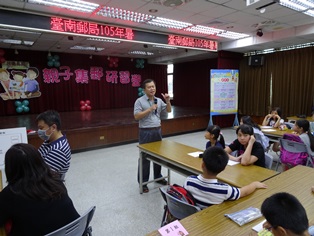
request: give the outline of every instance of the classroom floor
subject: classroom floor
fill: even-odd
[[[84,152],[73,154],[70,168],[66,176],[66,184],[69,194],[73,201],[77,211],[81,214],[88,210],[91,206],[96,205],[96,210],[91,223],[93,230],[93,235],[97,236],[104,235],[124,235],[141,236],[146,234],[159,228],[162,218],[164,202],[158,189],[161,185],[155,183],[147,184],[150,190],[149,193],[139,194],[139,189],[137,181],[137,165],[139,153],[137,146],[138,142],[129,144]],[[195,147],[200,149],[204,149],[206,141],[204,137],[204,131],[169,137],[164,138]],[[222,130],[226,143],[232,142],[236,137],[235,130],[230,128]],[[185,177],[174,172],[171,172],[172,183],[183,184]],[[162,171],[166,176],[166,169],[163,167]]]

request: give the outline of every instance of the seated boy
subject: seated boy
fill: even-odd
[[[271,229],[272,234],[275,236],[284,236],[295,235],[304,236],[309,235],[308,230],[309,225],[307,216],[306,212],[304,208],[297,198],[288,193],[282,192],[281,193],[277,193],[271,196],[264,201],[261,207],[261,211],[267,221],[264,224],[264,228]]]
[[[242,197],[246,196],[250,194],[259,188],[266,188],[266,185],[257,181],[250,184],[241,188],[233,187],[227,184],[218,182],[217,177],[216,177],[220,172],[224,170],[228,162],[229,158],[227,153],[222,148],[218,147],[209,147],[203,154],[203,158],[202,167],[203,173],[197,176],[189,176],[186,180],[184,186],[194,197],[197,205],[202,209],[214,204],[219,204],[226,200],[236,200]]]

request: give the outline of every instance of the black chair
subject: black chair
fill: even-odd
[[[93,217],[96,208],[97,207],[93,206],[83,215],[79,217],[79,218],[68,224],[44,236],[91,236],[92,234],[92,227],[90,226],[89,225]]]

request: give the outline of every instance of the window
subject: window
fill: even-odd
[[[174,95],[173,92],[173,64],[169,64],[167,67],[167,79],[168,89],[168,93],[171,99],[173,99]]]

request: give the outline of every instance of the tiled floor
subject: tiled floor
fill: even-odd
[[[70,195],[80,215],[95,204],[96,210],[91,224],[93,228],[93,235],[97,236],[110,235],[122,235],[141,236],[159,228],[162,217],[164,203],[158,188],[160,185],[153,183],[147,185],[150,189],[149,193],[139,194],[139,190],[137,180],[137,164],[139,152],[136,143],[129,144],[73,154],[70,169],[66,177],[66,185]],[[202,149],[204,149],[206,141],[204,138],[204,132],[196,132],[187,134],[164,138]],[[223,134],[227,144],[236,139],[235,129],[223,129]],[[171,171],[172,183],[183,184],[185,177]],[[166,169],[163,169],[163,173],[166,174]]]

